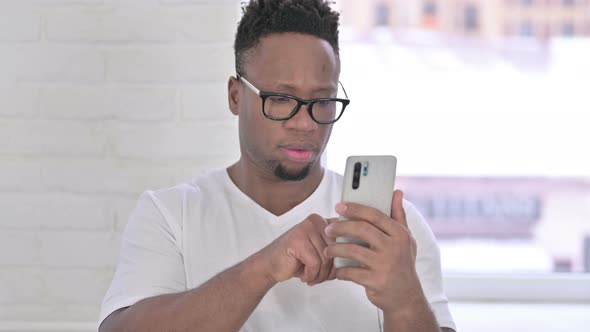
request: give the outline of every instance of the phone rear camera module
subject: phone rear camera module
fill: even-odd
[[[356,162],[354,166],[353,178],[352,185],[352,189],[356,190],[357,189],[358,189],[360,184],[360,180],[361,170],[362,166],[360,162]]]

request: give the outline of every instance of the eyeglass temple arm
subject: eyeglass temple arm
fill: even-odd
[[[348,96],[346,91],[342,83],[340,82],[342,81],[338,81],[338,82],[342,89],[344,93],[346,98],[348,99]]]
[[[258,95],[260,95],[260,90],[253,85],[247,80],[242,76],[238,74],[236,75],[237,79],[242,81],[252,90]]]
[[[236,74],[236,77],[237,79],[242,81],[251,89],[258,95],[260,95],[260,90],[253,85],[246,79],[242,76],[238,74]],[[348,97],[347,93],[341,81],[338,81],[338,82],[342,88],[347,99]]]

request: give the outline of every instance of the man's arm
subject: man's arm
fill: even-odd
[[[270,288],[276,283],[260,271],[265,271],[255,255],[246,260],[219,274],[197,288],[186,292],[174,294],[168,294],[145,299],[125,309],[114,312],[104,321],[99,330],[101,332],[132,331],[237,331],[244,323]]]
[[[316,284],[326,280],[333,274],[331,260],[322,255],[324,247],[335,240],[325,236],[323,231],[327,221],[316,215],[311,215],[260,251],[234,266],[214,277],[197,288],[186,292],[162,295],[145,299],[127,308],[115,312],[105,319],[98,332],[140,331],[144,332],[157,331],[199,331],[234,332],[239,330],[268,291],[277,283],[297,276],[304,282]]]
[[[403,310],[398,311],[390,314],[384,312],[384,332],[401,331],[409,331],[456,332],[450,328],[440,327],[433,312],[430,309],[426,298],[422,296],[422,299],[417,302],[419,303],[411,304]]]

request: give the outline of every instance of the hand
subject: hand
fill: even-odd
[[[335,239],[325,234],[324,230],[327,225],[336,221],[336,218],[326,220],[318,215],[312,214],[261,250],[257,254],[262,261],[266,263],[266,272],[271,280],[275,283],[287,280],[293,277],[298,277],[309,285],[314,285],[335,277],[335,271],[333,268],[333,260],[326,257],[323,250],[330,244],[334,243]]]
[[[401,191],[395,190],[392,201],[392,213],[390,217],[376,209],[353,203],[341,203],[337,205],[337,213],[354,221],[348,222],[336,222],[329,225],[325,230],[326,234],[331,237],[343,236],[361,239],[369,244],[368,248],[352,243],[332,243],[326,249],[326,257],[343,257],[353,259],[360,263],[362,267],[345,267],[337,269],[335,275],[337,279],[348,280],[363,286],[370,301],[385,312],[390,312],[404,308],[414,300],[423,298],[423,294],[415,268],[416,252],[416,243],[408,227],[404,209],[402,205],[403,195]]]

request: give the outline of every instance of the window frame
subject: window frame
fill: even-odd
[[[449,273],[443,275],[443,280],[445,292],[450,302],[529,302],[548,303],[590,303],[590,273],[560,273],[538,274],[471,274]]]

